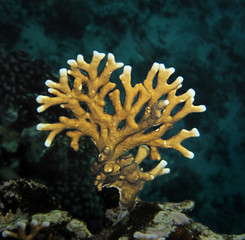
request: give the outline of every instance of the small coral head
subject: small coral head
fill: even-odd
[[[64,68],[60,70],[59,83],[48,79],[45,83],[51,96],[38,96],[36,100],[42,105],[36,109],[40,113],[57,104],[64,109],[69,109],[73,116],[71,118],[60,116],[58,123],[42,123],[37,125],[38,130],[50,132],[44,145],[49,147],[56,135],[64,131],[71,140],[71,147],[75,150],[79,150],[79,139],[84,136],[89,136],[95,145],[99,152],[97,160],[92,164],[92,171],[95,176],[95,184],[100,191],[104,187],[117,187],[120,192],[120,200],[123,205],[127,205],[136,199],[145,182],[153,179],[157,176],[169,173],[170,169],[166,168],[166,160],[161,160],[159,148],[171,148],[178,151],[187,158],[193,158],[194,154],[181,145],[182,141],[188,138],[200,136],[197,129],[187,130],[183,129],[177,134],[168,139],[164,139],[164,135],[177,122],[190,113],[206,111],[205,105],[193,106],[195,91],[191,88],[186,93],[179,95],[175,94],[182,85],[183,77],[178,77],[173,83],[168,83],[168,79],[174,72],[174,68],[166,68],[164,64],[154,63],[143,82],[132,86],[131,81],[131,67],[115,61],[114,55],[109,53],[103,70],[99,73],[98,68],[105,54],[94,51],[91,62],[86,62],[82,55],[78,55],[76,60],[68,60],[70,71]],[[116,84],[110,80],[112,72],[123,67],[123,71],[119,78],[124,89],[125,96],[123,103],[121,99],[121,93]],[[144,172],[139,165],[148,154],[151,159],[161,161],[155,168],[148,172]],[[129,150],[138,147],[137,156],[125,155]],[[110,100],[114,109],[113,114],[107,111],[108,99]],[[72,88],[68,82],[69,76],[74,77]],[[177,112],[172,113],[177,105],[181,106]]]

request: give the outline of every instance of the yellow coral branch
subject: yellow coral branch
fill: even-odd
[[[5,237],[9,237],[14,238],[20,240],[30,240],[34,239],[35,236],[44,228],[49,226],[49,223],[47,222],[38,223],[36,220],[32,220],[30,223],[30,232],[28,233],[26,233],[26,223],[24,222],[18,222],[17,224],[18,228],[18,232],[17,233],[10,231],[6,230],[2,232],[2,236]]]
[[[98,68],[105,54],[94,51],[91,63],[86,62],[82,55],[78,55],[76,60],[68,60],[71,70],[61,69],[58,83],[49,80],[45,81],[49,92],[53,96],[38,96],[36,101],[42,105],[36,111],[41,112],[57,104],[62,108],[71,110],[74,118],[60,117],[58,123],[47,124],[37,124],[37,130],[50,131],[44,146],[50,146],[55,136],[64,130],[71,139],[71,147],[77,151],[79,147],[79,139],[84,136],[90,136],[99,152],[97,161],[93,162],[92,171],[96,177],[95,184],[100,191],[105,186],[113,186],[120,189],[121,203],[126,204],[136,199],[138,193],[143,186],[145,181],[151,180],[156,176],[168,173],[170,169],[166,168],[166,160],[160,161],[158,165],[149,172],[145,172],[139,168],[139,165],[148,154],[155,160],[162,160],[157,148],[171,148],[177,150],[185,157],[193,158],[194,154],[181,145],[182,141],[188,138],[200,136],[196,128],[189,131],[183,129],[176,135],[165,141],[164,134],[178,121],[193,112],[202,112],[206,110],[204,105],[197,106],[193,105],[195,90],[189,89],[185,94],[177,95],[177,90],[182,87],[183,77],[178,77],[172,83],[168,83],[168,79],[175,72],[174,68],[165,68],[164,64],[154,63],[143,82],[132,86],[131,79],[131,66],[125,66],[119,78],[124,89],[125,99],[121,102],[121,93],[116,84],[110,81],[111,75],[117,69],[123,67],[123,63],[117,63],[113,54],[109,53],[104,67],[99,75]],[[137,155],[126,157],[124,154],[134,147],[139,147]],[[108,105],[106,101],[108,95],[114,109],[114,114],[109,114],[106,109]],[[74,79],[72,87],[68,83],[70,74]]]

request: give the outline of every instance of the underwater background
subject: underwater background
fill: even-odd
[[[167,150],[162,152],[162,158],[168,161],[172,173],[157,178],[152,182],[146,184],[140,196],[143,201],[182,201],[188,199],[195,201],[195,208],[192,217],[220,233],[243,233],[245,229],[245,111],[245,1],[237,0],[232,1],[220,0],[216,1],[172,0],[136,0],[132,1],[80,0],[34,0],[0,0],[0,152],[0,181],[22,178],[33,179],[48,186],[53,195],[57,198],[64,209],[86,222],[90,229],[95,232],[102,219],[103,211],[100,197],[93,185],[93,177],[90,171],[90,165],[96,158],[96,149],[87,137],[80,140],[80,149],[75,153],[69,146],[69,140],[63,134],[57,138],[48,150],[43,144],[48,134],[36,131],[36,123],[57,121],[59,115],[53,111],[41,114],[35,112],[38,105],[35,100],[38,94],[46,94],[45,79],[57,80],[59,68],[68,67],[66,60],[74,58],[79,54],[83,54],[86,60],[90,61],[93,50],[106,53],[112,52],[118,62],[123,62],[132,66],[135,82],[142,82],[154,61],[176,69],[175,78],[180,75],[184,77],[183,89],[192,88],[196,90],[195,105],[206,104],[207,112],[200,114],[193,114],[182,120],[178,127],[189,129],[198,127],[201,137],[185,141],[184,145],[196,154],[193,160],[186,159],[176,151]],[[151,162],[146,160],[144,168],[150,167]]]

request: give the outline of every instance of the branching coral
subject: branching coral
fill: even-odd
[[[49,224],[48,222],[44,222],[39,224],[36,220],[32,220],[30,223],[30,228],[31,228],[29,233],[27,235],[26,230],[26,223],[24,222],[19,222],[17,223],[18,229],[18,233],[6,230],[2,232],[2,236],[5,237],[9,237],[21,240],[32,240],[39,232],[41,230],[44,228],[49,226]]]
[[[79,147],[79,139],[84,136],[89,136],[98,150],[98,159],[92,164],[92,171],[95,176],[95,184],[100,191],[104,187],[115,187],[119,189],[120,195],[120,202],[122,206],[127,206],[135,201],[145,182],[153,179],[157,176],[169,173],[169,169],[165,167],[168,163],[162,159],[157,148],[171,148],[177,150],[185,157],[193,158],[194,154],[181,145],[182,141],[188,138],[200,136],[197,129],[187,130],[182,130],[176,135],[166,140],[162,137],[178,121],[190,113],[197,112],[202,112],[206,110],[205,106],[193,106],[195,92],[192,88],[182,95],[176,95],[177,90],[182,86],[183,77],[179,77],[171,83],[166,82],[174,72],[174,68],[167,68],[162,64],[154,63],[143,82],[132,86],[131,81],[131,66],[125,66],[119,78],[124,89],[125,96],[122,100],[122,93],[111,80],[111,74],[117,69],[123,67],[123,63],[116,63],[113,53],[108,54],[107,62],[100,74],[98,68],[105,54],[94,51],[91,63],[86,62],[82,55],[78,55],[76,60],[68,60],[71,70],[60,69],[60,79],[59,83],[49,80],[45,81],[49,92],[54,96],[38,96],[36,101],[42,105],[36,111],[41,112],[54,105],[60,105],[61,108],[68,109],[74,114],[73,118],[61,116],[58,123],[38,124],[36,129],[51,132],[45,142],[45,146],[49,147],[56,135],[65,130],[67,135],[71,140],[71,147],[77,151]],[[144,172],[138,165],[150,154],[151,159],[160,161],[156,167],[148,172]],[[107,101],[111,101],[114,109],[112,114],[106,111]],[[127,152],[138,146],[138,151],[135,157]],[[72,86],[69,81],[68,74],[74,78]],[[181,107],[178,111],[174,110],[177,105]]]

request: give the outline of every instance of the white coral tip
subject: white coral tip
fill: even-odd
[[[177,88],[178,89],[180,89],[182,86],[182,84],[179,84]]]
[[[200,135],[200,134],[197,128],[194,128],[191,130],[194,137],[199,137]]]
[[[66,76],[67,74],[67,69],[66,68],[62,68],[59,70],[60,76]]]
[[[169,105],[169,100],[164,100],[163,103],[165,107],[168,105]]]
[[[77,62],[73,59],[71,59],[66,62],[72,67],[77,67]]]
[[[40,123],[36,125],[36,129],[40,131],[44,129],[42,128],[44,128],[46,124]]]
[[[183,81],[184,80],[182,76],[178,76],[180,77],[177,77],[176,81],[179,83],[177,84],[181,84]]]
[[[118,68],[120,68],[124,66],[124,63],[120,62],[118,62],[117,65]]]
[[[103,53],[99,53],[99,52],[94,50],[93,52],[93,56],[95,57],[102,58],[100,59],[104,58],[105,54]]]
[[[57,91],[53,88],[48,88],[48,92],[52,94],[53,94]]]
[[[167,69],[171,75],[172,74],[175,72],[175,68],[173,67]]]
[[[48,139],[47,139],[44,144],[46,148],[47,147],[51,147],[50,146],[52,142],[53,141],[51,141]]]
[[[43,99],[47,96],[40,95],[38,97],[37,95],[36,102],[41,103],[42,103]]]
[[[113,61],[115,61],[115,58],[113,54],[112,53],[108,53],[108,60]]]
[[[2,233],[2,237],[6,237],[11,236],[11,232],[7,230],[4,230]]]
[[[166,166],[167,166],[168,163],[164,160],[161,160],[160,164],[159,162],[159,167],[164,168]]]
[[[152,67],[153,70],[158,71],[159,70],[159,66],[160,64],[156,62],[155,62]]]
[[[124,71],[122,71],[126,74],[130,74],[132,69],[132,67],[128,65],[127,65],[125,66],[124,67]]]
[[[39,106],[37,109],[37,112],[41,113],[42,112],[46,110],[46,108],[42,105],[43,106]]]
[[[190,97],[194,97],[195,95],[195,90],[193,89],[189,89],[187,92],[187,93]]]
[[[159,66],[159,70],[165,70],[166,69],[164,64],[161,63]]]
[[[84,63],[84,59],[83,55],[79,54],[78,56],[77,54],[77,62],[81,64],[83,61]]]
[[[199,108],[201,112],[205,112],[206,110],[206,106],[204,105],[200,105]]]
[[[192,159],[194,158],[194,153],[193,152],[189,152],[187,156],[187,158]]]
[[[45,84],[47,87],[52,87],[53,81],[51,80],[47,80],[46,79]]]
[[[165,168],[162,170],[163,174],[169,174],[170,173],[170,169],[169,168]]]

